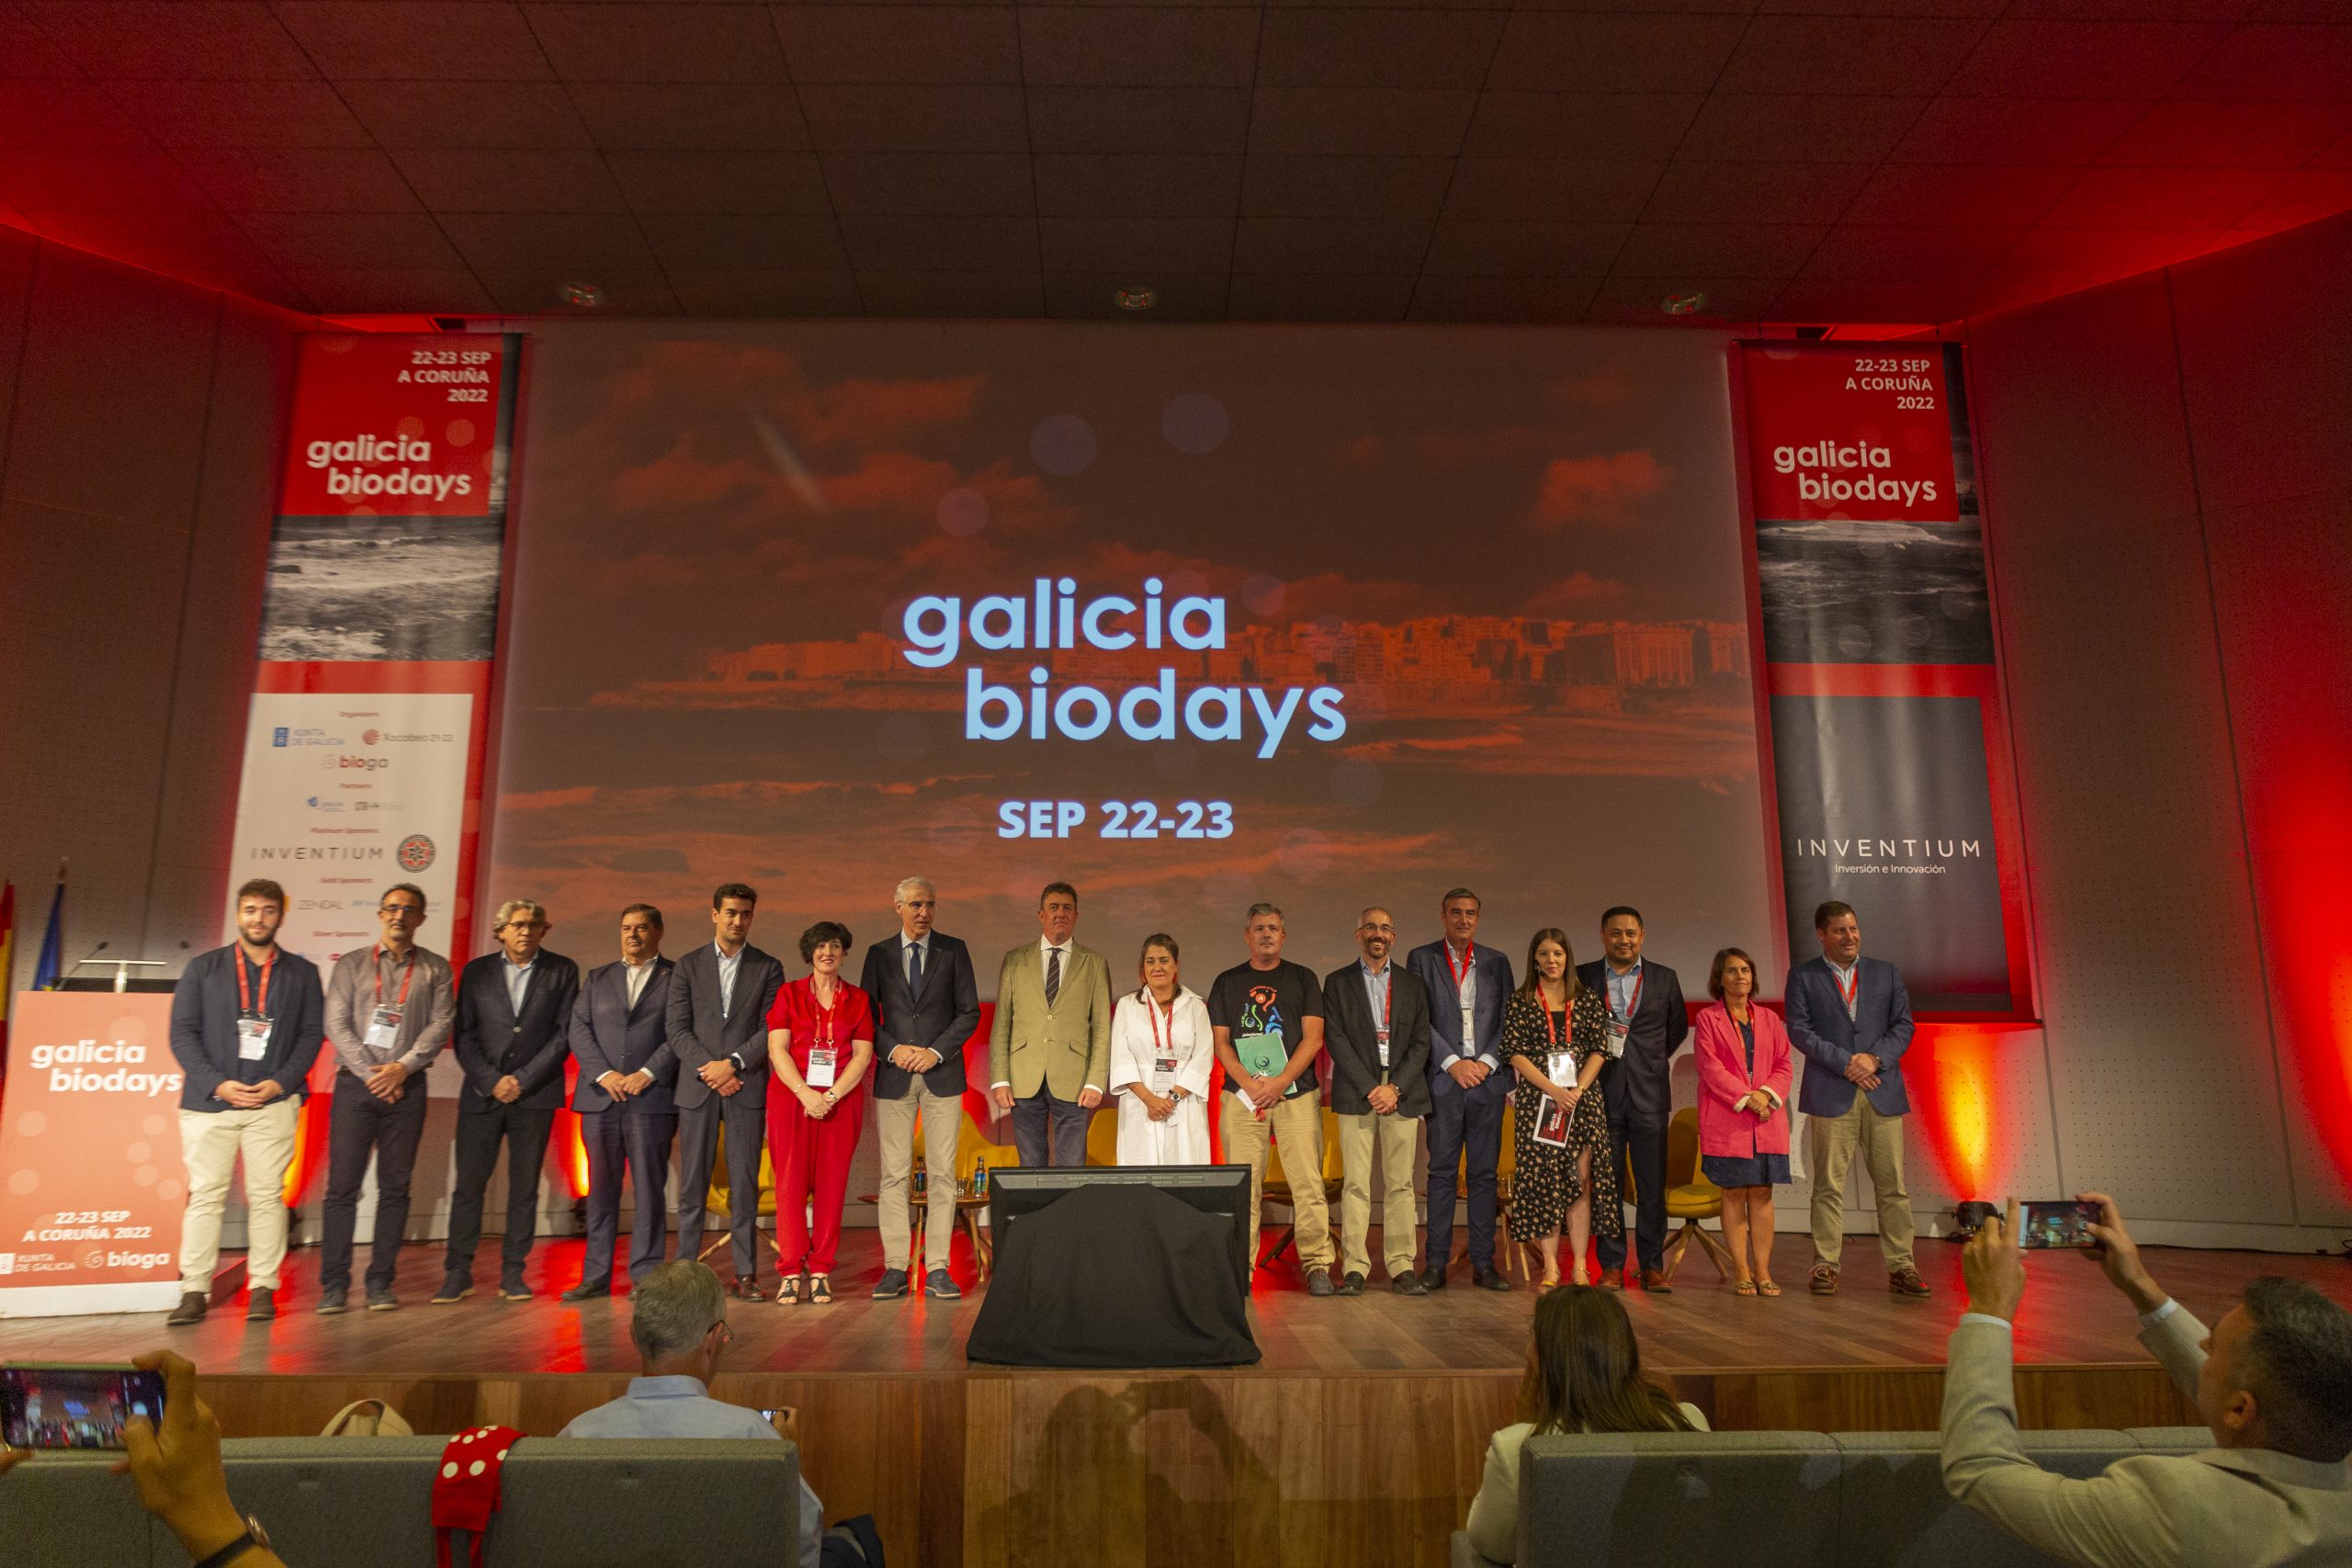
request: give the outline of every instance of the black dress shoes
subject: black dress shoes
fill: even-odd
[[[562,1303],[574,1303],[597,1299],[608,1299],[612,1292],[609,1285],[584,1281],[562,1292],[560,1298]]]
[[[1408,1272],[1392,1276],[1390,1288],[1394,1293],[1405,1296],[1425,1296],[1429,1290],[1419,1274]]]
[[[1431,1265],[1423,1269],[1417,1277],[1425,1292],[1438,1291],[1446,1287],[1446,1273],[1444,1268],[1439,1265]]]
[[[1499,1292],[1507,1292],[1513,1289],[1511,1283],[1497,1270],[1491,1268],[1474,1271],[1473,1283],[1478,1288]]]

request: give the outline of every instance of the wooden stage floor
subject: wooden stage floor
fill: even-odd
[[[1523,1281],[1507,1295],[1474,1290],[1461,1269],[1442,1293],[1409,1300],[1375,1282],[1362,1298],[1309,1298],[1293,1261],[1261,1272],[1251,1312],[1265,1360],[1255,1368],[1195,1371],[1062,1372],[970,1367],[963,1350],[979,1301],[869,1300],[880,1262],[876,1232],[850,1231],[829,1308],[729,1303],[735,1338],[715,1393],[742,1404],[799,1410],[807,1472],[832,1517],[875,1513],[896,1564],[1015,1568],[1063,1563],[1439,1565],[1476,1488],[1487,1437],[1511,1415],[1534,1297]],[[0,1359],[116,1359],[166,1342],[191,1358],[232,1436],[313,1434],[342,1404],[366,1394],[390,1398],[420,1432],[495,1419],[543,1436],[621,1390],[635,1369],[625,1297],[573,1308],[553,1299],[578,1278],[580,1242],[543,1243],[528,1275],[539,1299],[510,1304],[485,1292],[452,1307],[424,1304],[440,1278],[441,1249],[420,1243],[403,1252],[398,1311],[316,1317],[316,1249],[289,1258],[285,1314],[270,1325],[245,1324],[240,1297],[193,1330],[166,1331],[159,1314],[0,1322]],[[1825,1301],[1805,1292],[1806,1237],[1784,1235],[1775,1251],[1781,1299],[1735,1298],[1694,1247],[1670,1295],[1626,1294],[1648,1365],[1724,1428],[1933,1429],[1944,1341],[1962,1308],[1957,1247],[1926,1240],[1918,1260],[1937,1295],[1919,1303],[1887,1293],[1872,1237],[1849,1241],[1846,1290]],[[2136,1342],[2133,1314],[2083,1258],[2038,1255],[2018,1340],[2020,1416],[2028,1427],[2186,1425],[2194,1417]],[[2152,1270],[2210,1323],[2255,1274],[2291,1273],[2352,1302],[2352,1267],[2328,1258],[2151,1248]],[[495,1281],[494,1240],[476,1270],[484,1285]],[[959,1240],[956,1272],[970,1290],[969,1262]]]

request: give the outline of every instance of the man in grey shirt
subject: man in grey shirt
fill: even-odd
[[[373,1152],[377,1168],[377,1200],[371,1256],[365,1281],[369,1310],[390,1310],[398,1305],[391,1289],[408,1214],[411,1179],[426,1111],[424,1072],[451,1037],[456,1010],[453,970],[445,957],[415,946],[414,933],[426,919],[425,895],[412,884],[401,884],[385,890],[379,906],[379,941],[341,955],[326,985],[324,1012],[327,1035],[340,1061],[331,1105],[328,1179],[324,1199],[320,1314],[341,1314],[347,1304],[359,1192]]]
[[[709,1438],[781,1440],[779,1433],[758,1412],[709,1398],[707,1389],[732,1334],[726,1321],[726,1297],[715,1271],[698,1261],[679,1258],[648,1272],[631,1290],[631,1337],[640,1355],[642,1375],[632,1380],[627,1394],[580,1415],[558,1435],[562,1438]],[[821,1504],[803,1475],[800,1483],[798,1568],[820,1568],[823,1527]]]

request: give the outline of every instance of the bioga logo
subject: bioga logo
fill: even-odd
[[[343,753],[338,759],[338,768],[345,770],[368,771],[380,771],[390,766],[390,759],[379,757],[366,757]]]

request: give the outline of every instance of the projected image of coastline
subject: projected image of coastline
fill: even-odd
[[[1752,685],[1722,343],[1702,336],[1455,331],[1125,331],[1079,326],[676,325],[600,323],[596,333],[552,330],[538,344],[492,851],[493,896],[540,898],[587,955],[628,901],[663,906],[676,953],[703,939],[710,888],[736,877],[761,889],[760,939],[797,972],[793,938],[818,917],[845,919],[863,944],[891,931],[890,888],[910,874],[939,884],[942,929],[971,941],[989,990],[996,955],[1034,935],[1040,886],[1064,878],[1080,888],[1080,935],[1127,981],[1146,933],[1175,934],[1192,985],[1238,959],[1249,905],[1281,904],[1298,962],[1336,966],[1366,905],[1389,906],[1413,942],[1435,936],[1440,896],[1459,883],[1482,893],[1492,942],[1520,949],[1539,924],[1589,932],[1613,902],[1644,908],[1656,957],[1700,971],[1720,944],[1770,945]]]
[[[1833,519],[1808,522],[1758,521],[1756,531],[1758,565],[1765,605],[1764,634],[1767,659],[1777,663],[1985,663],[1994,658],[1981,530],[1975,517],[1966,515],[1958,524]]]
[[[494,519],[353,517],[279,521],[270,555],[259,655],[264,660],[480,660],[493,656],[503,526]]]

